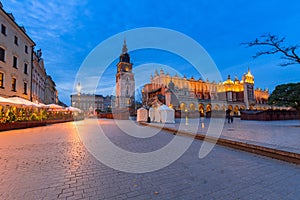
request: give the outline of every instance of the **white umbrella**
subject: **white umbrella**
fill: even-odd
[[[46,107],[50,109],[59,111],[64,110],[64,107],[60,106],[56,104],[47,104]]]
[[[18,97],[12,97],[8,98],[8,99],[16,103],[17,104],[26,105],[24,106],[29,106],[40,107],[39,105],[28,100]]]
[[[18,103],[13,101],[7,98],[1,97],[0,98],[0,104],[13,105],[20,104]]]
[[[81,110],[77,108],[70,106],[66,108],[66,110],[76,112],[81,112]]]

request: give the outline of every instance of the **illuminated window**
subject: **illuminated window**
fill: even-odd
[[[16,78],[12,78],[12,91],[16,92]]]
[[[181,103],[180,106],[180,110],[183,111],[185,110],[185,103]]]
[[[190,110],[194,111],[195,110],[195,106],[192,102],[192,104],[190,104]]]
[[[4,73],[2,72],[0,72],[0,88],[4,88]]]
[[[24,94],[27,94],[27,82],[24,82],[24,86],[23,84],[24,88]]]

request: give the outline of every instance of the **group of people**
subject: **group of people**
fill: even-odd
[[[232,110],[228,109],[226,111],[226,118],[228,122],[229,123],[233,123],[233,118],[234,114]]]

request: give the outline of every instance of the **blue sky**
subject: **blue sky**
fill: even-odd
[[[80,0],[76,1],[26,0],[22,1],[12,0],[1,0],[6,12],[12,12],[18,24],[25,26],[27,32],[36,43],[36,49],[42,48],[47,73],[51,75],[57,85],[60,100],[70,105],[70,95],[73,91],[76,74],[87,55],[100,43],[110,37],[121,32],[136,28],[147,27],[161,27],[176,30],[192,38],[204,47],[216,64],[224,80],[228,75],[240,77],[250,68],[255,77],[255,87],[268,88],[272,91],[276,85],[289,82],[300,82],[300,65],[284,67],[279,66],[280,60],[278,56],[264,56],[254,60],[250,57],[260,48],[245,48],[239,43],[250,41],[265,33],[271,33],[286,37],[286,44],[300,44],[300,26],[300,2],[296,0],[292,1],[260,1],[256,0],[250,1],[241,1],[237,0],[227,1],[212,0],[208,1],[197,0],[193,1],[163,1],[159,0],[143,1],[139,0],[123,1],[112,0],[108,1],[95,0],[85,1]],[[165,53],[160,53],[151,50],[130,53],[134,64],[155,63],[161,64],[153,67],[150,71],[159,70],[159,66],[167,65],[177,69],[181,69],[181,73],[191,77],[194,73],[192,69],[183,67],[186,63],[178,56]],[[111,94],[114,85],[116,69],[113,62],[106,72],[105,89],[100,91],[105,94]],[[130,52],[130,42],[128,48]],[[120,54],[122,45],[120,44]],[[194,77],[198,78],[196,73]]]

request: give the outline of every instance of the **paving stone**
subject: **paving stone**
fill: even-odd
[[[173,199],[298,199],[300,195],[300,167],[296,165],[223,147],[217,145],[205,158],[199,160],[198,155],[202,142],[195,139],[187,151],[175,162],[164,168],[153,172],[138,174],[121,172],[110,168],[96,160],[84,147],[72,123],[64,123],[39,128],[0,132],[0,199],[43,199],[47,200],[60,199]],[[112,120],[106,120],[102,129],[108,133],[107,137],[121,148],[135,152],[146,152],[156,150],[169,143],[175,137],[168,133],[161,131],[154,136],[146,139],[132,137],[125,134],[116,126]]]

